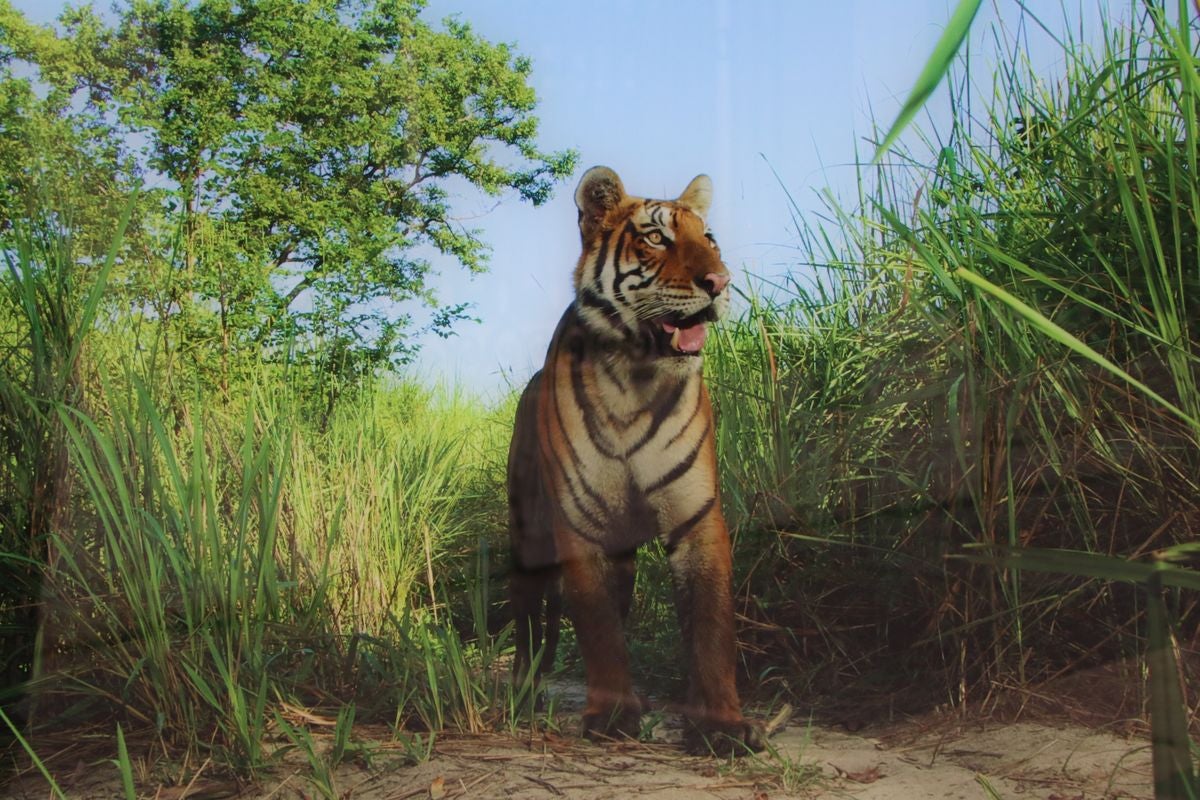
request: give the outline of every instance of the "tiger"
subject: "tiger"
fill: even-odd
[[[616,172],[599,165],[583,174],[575,194],[582,250],[574,271],[574,298],[556,326],[543,364],[520,395],[508,458],[509,535],[512,560],[509,599],[515,623],[514,681],[536,680],[555,657],[564,600],[583,657],[587,686],[581,733],[591,740],[637,735],[648,703],[634,692],[624,627],[632,606],[637,548],[657,537],[667,552],[688,672],[684,744],[692,752],[744,753],[765,747],[762,728],[744,718],[737,688],[731,545],[719,497],[713,411],[701,368],[708,327],[728,311],[731,277],[706,221],[713,196],[711,178],[699,174],[673,202],[629,196]]]

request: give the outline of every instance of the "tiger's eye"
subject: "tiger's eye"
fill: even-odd
[[[648,242],[653,245],[658,245],[664,243],[664,237],[661,231],[653,230],[646,234],[645,239]]]

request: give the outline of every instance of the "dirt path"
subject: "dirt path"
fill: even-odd
[[[886,730],[851,733],[819,727],[791,727],[774,735],[774,753],[735,764],[687,756],[673,743],[595,745],[548,733],[526,742],[500,736],[445,738],[436,745],[433,759],[416,766],[404,766],[381,750],[371,769],[350,765],[338,771],[334,783],[341,796],[363,800],[437,798],[576,798],[583,800],[637,796],[659,800],[843,797],[867,800],[918,800],[922,798],[989,798],[985,783],[1003,798],[1043,798],[1047,800],[1087,800],[1091,798],[1152,798],[1149,743],[1075,726],[1055,727],[1036,722],[1005,725],[939,725],[923,731],[904,724]],[[298,765],[293,775],[243,797],[311,797],[305,769]],[[674,738],[670,729],[657,739]]]
[[[191,786],[154,788],[155,780],[141,775],[139,796],[170,800],[213,800],[232,797],[281,799],[335,797],[344,800],[393,800],[471,798],[486,800],[573,798],[581,800],[620,798],[752,800],[827,797],[885,800],[1032,798],[1043,800],[1091,800],[1095,798],[1153,798],[1149,742],[1079,725],[1036,722],[997,724],[932,716],[852,732],[808,723],[800,716],[772,736],[772,752],[734,762],[686,756],[679,746],[680,719],[664,713],[647,743],[592,744],[574,738],[579,716],[569,700],[560,721],[563,734],[456,736],[438,736],[429,759],[415,764],[403,743],[388,740],[387,729],[359,726],[354,729],[357,757],[323,777],[302,754],[293,749],[273,778],[249,787],[201,775]],[[59,782],[71,800],[106,800],[123,796],[115,768],[107,762],[81,765]],[[7,798],[47,798],[47,786],[34,780],[9,786]],[[326,728],[309,728],[319,763],[333,742]]]
[[[900,727],[879,738],[817,729],[807,747],[795,738],[786,747],[796,746],[803,759],[822,767],[824,775],[832,779],[829,788],[839,788],[844,795],[869,800],[888,798],[987,798],[986,782],[1001,796],[1069,800],[1108,797],[1153,798],[1149,741],[1126,738],[1073,725],[1058,728],[1033,722],[1005,725],[964,725],[952,730],[930,731],[916,736]]]

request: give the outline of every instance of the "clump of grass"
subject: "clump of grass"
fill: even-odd
[[[18,709],[22,686],[32,677],[40,655],[37,650],[38,607],[43,581],[42,563],[59,557],[50,536],[70,523],[73,474],[69,464],[66,435],[56,413],[56,406],[79,404],[84,393],[83,344],[101,309],[101,299],[119,247],[114,243],[103,262],[82,264],[73,257],[70,236],[50,220],[44,226],[16,222],[12,246],[4,249],[0,277],[0,707],[24,717],[24,709]],[[128,212],[114,222],[117,243],[128,220]]]
[[[460,403],[441,406],[425,393],[402,389],[382,392],[335,417],[327,432],[307,432],[273,383],[249,394],[237,418],[196,404],[186,420],[168,420],[159,412],[148,390],[136,383],[128,405],[114,404],[103,422],[68,407],[58,409],[89,504],[72,536],[54,535],[62,560],[46,573],[54,601],[44,632],[62,667],[40,687],[40,692],[105,699],[176,747],[190,748],[206,740],[225,763],[247,770],[265,762],[262,743],[271,705],[281,698],[326,696],[367,697],[396,681],[396,661],[462,666],[462,643],[445,610],[421,601],[424,585],[473,522],[457,508],[473,487],[461,456],[473,422]],[[430,697],[440,702],[450,695],[468,712],[477,705],[462,698],[481,690],[474,675],[458,671],[453,687],[431,687]],[[436,715],[429,728],[479,729],[482,720]],[[424,683],[426,677],[401,673],[401,679]],[[121,397],[119,389],[108,386],[103,397]],[[395,619],[417,620],[395,629]],[[400,686],[383,697],[411,690]]]
[[[324,704],[333,698],[362,715],[407,724],[430,706],[456,709],[439,717],[439,729],[501,724],[501,709],[515,705],[498,691],[493,667],[505,643],[488,631],[484,602],[468,648],[444,602],[446,574],[501,520],[502,494],[492,497],[502,456],[487,458],[505,433],[491,412],[468,399],[398,381],[369,383],[312,419],[303,393],[308,383],[278,366],[258,365],[230,392],[160,385],[152,356],[122,354],[120,316],[97,323],[107,268],[76,264],[66,237],[44,243],[15,251],[3,280],[6,360],[0,380],[0,400],[28,425],[5,439],[2,561],[7,574],[30,577],[0,603],[5,635],[21,628],[5,651],[5,706],[21,712],[15,725],[30,746],[63,725],[112,724],[160,745],[159,757],[253,773],[272,760],[265,736],[280,703]],[[430,660],[457,671],[457,692],[471,699],[456,706],[449,689],[426,686],[424,672]],[[417,647],[418,640],[442,643],[440,652]]]
[[[1138,654],[1141,606],[1136,591],[1084,576],[1036,574],[945,557],[970,548],[1054,547],[1136,558],[1189,540],[1200,518],[1197,388],[1200,377],[1200,257],[1193,211],[1197,201],[1196,60],[1187,25],[1146,3],[1124,27],[1105,22],[1103,40],[1094,49],[1068,37],[1060,40],[1066,71],[1053,79],[1033,74],[1020,52],[998,67],[993,95],[979,98],[965,72],[952,83],[955,121],[950,134],[928,141],[929,160],[901,148],[875,166],[860,166],[864,191],[856,208],[831,207],[832,224],[812,229],[798,216],[807,262],[823,265],[812,280],[754,300],[746,317],[726,330],[710,367],[719,414],[722,467],[746,581],[744,643],[760,665],[796,665],[784,673],[800,687],[918,683],[928,687],[931,700],[990,703],[999,687],[1023,685],[1101,660]],[[1196,599],[1184,596],[1177,613],[1186,620]]]
[[[473,453],[494,447],[494,426],[484,410],[467,397],[448,395],[440,398],[413,386],[398,386],[372,392],[338,406],[325,433],[314,436],[299,424],[289,424],[292,458],[286,483],[288,494],[287,535],[309,554],[327,557],[329,615],[340,633],[381,632],[389,616],[418,596],[429,605],[437,619],[436,577],[448,568],[442,561],[453,552],[475,546],[480,536],[488,535],[487,522],[470,510],[490,478]]]

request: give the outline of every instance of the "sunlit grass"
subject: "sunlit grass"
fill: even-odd
[[[1138,7],[1131,28],[1105,24],[1105,39],[1093,45],[1062,39],[1065,73],[1054,80],[1032,74],[1019,53],[997,70],[991,95],[980,91],[978,75],[952,75],[954,129],[926,140],[928,158],[915,147],[860,169],[863,192],[854,204],[832,205],[824,228],[796,218],[803,244],[798,261],[822,266],[812,280],[756,293],[747,316],[726,328],[711,367],[727,504],[738,526],[738,559],[747,568],[745,645],[762,667],[782,661],[804,664],[836,684],[918,683],[967,708],[998,697],[988,686],[1028,687],[1047,677],[1101,660],[1146,653],[1141,634],[1169,641],[1166,611],[1147,621],[1140,593],[1113,586],[1111,576],[1135,571],[1152,610],[1163,602],[1149,575],[1193,585],[1196,573],[1184,566],[1157,568],[1145,558],[1191,540],[1200,514],[1200,418],[1196,414],[1200,373],[1200,249],[1197,245],[1196,59],[1183,4],[1169,13],[1151,4]],[[1176,681],[1170,646],[1151,646],[1156,736],[1186,750],[1186,719],[1159,691],[1164,673]],[[1034,551],[1023,561],[995,556],[1031,547],[1056,552],[1056,570],[1032,572]],[[1194,619],[1195,597],[1178,597],[1175,621]],[[992,556],[963,561],[946,556],[981,552]]]

